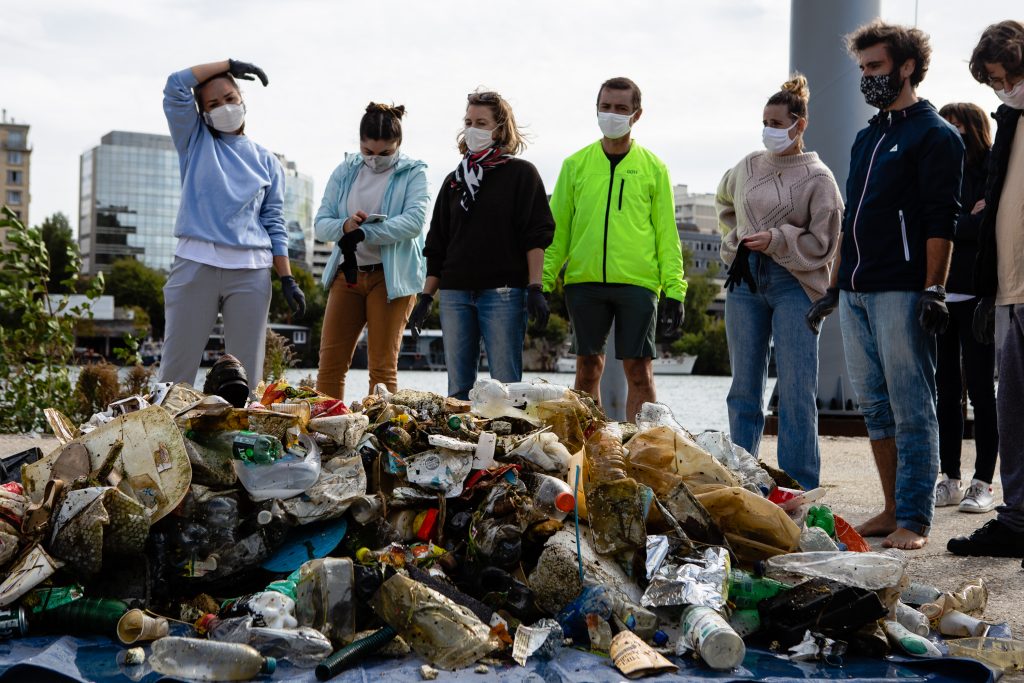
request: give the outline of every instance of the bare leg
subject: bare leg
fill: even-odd
[[[600,355],[578,355],[575,382],[575,390],[588,392],[600,406],[600,382],[603,372],[605,361],[604,354]]]
[[[656,401],[656,397],[651,359],[647,358],[639,359],[623,359],[623,366],[627,379],[628,386],[626,415],[628,420],[634,420],[643,403]]]
[[[895,532],[897,528],[895,512],[896,508],[895,491],[897,460],[897,451],[895,437],[870,441],[882,488],[884,499],[884,510],[855,528],[863,536],[884,536]]]

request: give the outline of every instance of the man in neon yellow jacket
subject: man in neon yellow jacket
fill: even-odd
[[[635,83],[627,78],[614,78],[603,83],[598,93],[597,114],[603,138],[565,159],[550,202],[556,225],[553,241],[545,252],[543,287],[551,292],[564,266],[566,303],[573,328],[573,349],[577,356],[575,387],[593,395],[598,400],[607,337],[614,322],[616,356],[622,360],[628,384],[627,414],[631,420],[644,402],[656,400],[651,361],[656,356],[655,339],[659,321],[665,337],[675,335],[682,323],[685,292],[681,249],[675,221],[674,197],[667,168],[656,156],[631,140],[631,127],[641,116],[641,92]],[[658,296],[666,296],[662,321],[658,320]]]

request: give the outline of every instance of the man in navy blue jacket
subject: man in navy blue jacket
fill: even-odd
[[[883,546],[917,550],[926,544],[934,508],[934,486],[939,470],[938,431],[935,409],[936,336],[948,323],[944,286],[948,272],[959,203],[964,147],[958,132],[940,117],[933,106],[915,92],[927,72],[931,50],[927,35],[919,30],[873,21],[847,36],[848,48],[862,70],[861,89],[867,102],[881,110],[856,137],[852,150],[839,263],[833,271],[833,288],[807,312],[812,329],[838,305],[848,369],[866,424],[885,499],[884,511],[857,527],[863,536],[886,536]]]

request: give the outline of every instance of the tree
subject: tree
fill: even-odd
[[[283,295],[280,280],[275,274],[272,280],[272,293],[269,317],[269,322],[305,325],[310,327],[309,343],[305,357],[301,361],[305,364],[317,365],[323,321],[326,309],[327,293],[318,281],[302,266],[293,261],[291,264],[292,274],[306,298],[306,308],[304,316],[299,320],[294,317]],[[344,277],[339,273],[338,277]]]
[[[73,236],[68,218],[63,212],[58,212],[45,219],[41,225],[37,227],[47,250],[49,261],[49,279],[47,285],[48,293],[68,293],[69,290],[64,281],[68,264],[78,258],[78,248]]]
[[[113,295],[117,306],[137,306],[147,313],[151,323],[154,337],[161,337],[165,329],[163,287],[167,279],[162,272],[149,267],[131,256],[115,260],[107,277],[105,294]]]

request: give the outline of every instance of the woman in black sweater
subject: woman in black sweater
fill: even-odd
[[[977,302],[973,281],[973,271],[977,252],[979,228],[985,211],[985,178],[991,139],[988,118],[980,107],[971,103],[952,103],[941,108],[940,115],[959,130],[964,140],[966,151],[961,198],[961,212],[957,222],[952,260],[946,287],[946,301],[950,316],[948,329],[938,338],[936,382],[937,388],[937,409],[942,477],[936,485],[935,507],[957,505],[960,511],[981,513],[991,511],[996,505],[991,487],[997,457],[998,439],[994,384],[995,344],[980,344],[972,335],[972,319]],[[976,447],[975,474],[965,491],[960,483],[961,453],[964,427],[961,401],[965,376],[969,397],[974,409],[974,432]]]
[[[415,328],[422,326],[437,290],[441,289],[440,311],[450,396],[465,400],[476,379],[482,337],[492,378],[505,382],[520,382],[527,313],[541,328],[547,324],[548,309],[541,287],[544,251],[553,237],[554,223],[541,178],[532,163],[516,158],[526,144],[516,125],[511,106],[496,92],[470,93],[464,119],[465,129],[458,135],[458,146],[463,157],[458,167],[446,178],[436,201],[423,253],[427,260],[427,278],[409,322]]]

